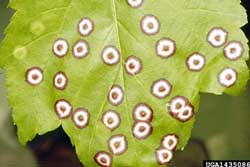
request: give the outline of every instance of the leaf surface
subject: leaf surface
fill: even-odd
[[[189,139],[194,121],[194,117],[187,121],[182,122],[170,115],[167,105],[173,97],[184,96],[194,108],[195,113],[198,109],[199,92],[205,92],[217,94],[227,93],[233,95],[237,95],[243,91],[249,75],[248,67],[245,62],[248,58],[248,51],[247,40],[240,29],[247,21],[245,11],[238,0],[178,0],[174,1],[166,0],[145,0],[140,7],[134,8],[129,5],[126,0],[44,0],[40,1],[26,0],[11,0],[10,5],[16,12],[5,32],[6,36],[1,45],[0,54],[0,64],[7,72],[7,79],[8,97],[10,105],[13,109],[13,118],[18,127],[18,134],[20,142],[24,144],[33,139],[36,134],[42,134],[62,126],[71,139],[76,148],[77,153],[84,166],[98,166],[93,158],[98,151],[109,151],[107,142],[111,136],[119,134],[125,135],[128,142],[128,149],[123,155],[113,156],[113,166],[161,166],[156,162],[155,151],[159,146],[163,136],[174,133],[179,137],[178,149],[183,149]],[[244,49],[243,55],[238,59],[233,61],[225,58],[223,51],[226,44],[217,48],[208,43],[207,38],[209,31],[215,27],[221,27],[228,33],[227,42],[234,41],[240,41]],[[133,108],[139,103],[146,103],[153,109],[153,119],[151,123],[153,128],[152,134],[144,140],[138,140],[132,134],[132,127],[134,123]],[[55,102],[60,99],[65,99],[71,103],[74,109],[81,108],[87,109],[90,115],[88,126],[82,129],[76,127],[71,118],[60,119],[54,110]],[[164,37],[175,41],[176,51],[171,57],[162,58],[157,55],[156,50],[157,42]],[[165,78],[172,86],[172,90],[167,97],[159,99],[152,94],[151,89],[153,82]],[[221,85],[218,81],[218,74],[227,66],[237,71],[237,82],[229,88]],[[102,115],[108,110],[113,110],[119,113],[121,121],[118,128],[112,131],[105,127],[101,121]],[[188,70],[186,60],[191,54],[198,52],[205,56],[206,62],[204,68],[198,72]],[[159,21],[159,31],[151,35],[147,35],[142,31],[141,22],[145,15],[154,15]],[[120,61],[114,65],[108,65],[103,62],[102,57],[103,49],[107,46],[115,46],[120,53]],[[38,67],[43,70],[43,81],[38,85],[32,86],[26,82],[25,75],[30,67]],[[132,54],[141,60],[142,69],[137,75],[128,75],[125,64],[127,59]],[[109,91],[113,85],[118,85],[123,89],[124,99],[120,105],[112,105],[107,98]],[[87,56],[81,59],[75,58],[72,53],[74,44],[80,39],[86,41],[89,46],[89,52]],[[56,57],[51,49],[56,39],[65,39],[70,47],[67,53],[63,58]],[[94,30],[87,36],[80,35],[77,27],[80,20],[87,17],[94,22]],[[67,75],[68,83],[65,90],[57,90],[53,84],[53,77],[58,71],[62,71]]]

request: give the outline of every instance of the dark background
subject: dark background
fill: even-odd
[[[201,105],[199,111],[196,116],[196,122],[193,130],[192,137],[187,147],[183,152],[177,151],[174,160],[170,166],[175,167],[200,167],[204,159],[218,159],[225,160],[227,159],[250,160],[250,91],[249,84],[248,82],[246,90],[240,97],[231,97],[226,95],[218,96],[207,94],[202,94],[201,99]],[[66,134],[60,129],[42,136],[37,137],[24,148],[19,145],[17,141],[16,130],[12,123],[10,114],[11,112],[7,105],[5,97],[4,78],[4,72],[0,70],[0,155],[0,167],[82,167]],[[13,11],[7,8],[8,0],[0,0],[0,40],[4,37],[3,32],[8,23]],[[247,11],[250,17],[250,0],[241,0]],[[243,29],[247,37],[250,37],[250,29],[249,25],[245,25]]]

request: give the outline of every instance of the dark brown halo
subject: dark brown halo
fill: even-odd
[[[69,44],[67,40],[62,38],[59,38],[55,40],[53,44],[52,51],[56,57],[57,56],[59,58],[63,58],[64,57],[68,54],[69,48]],[[55,53],[54,48],[53,50],[54,45],[57,41],[61,41],[62,40],[66,42],[68,47],[66,53],[65,54],[61,56],[57,55],[57,53]]]
[[[113,85],[109,91],[108,93],[108,97],[107,97],[110,104],[114,106],[118,106],[123,102],[125,94],[124,96],[124,92],[121,86],[117,85]],[[113,88],[117,87],[121,90],[123,95],[121,101],[117,103],[113,103],[110,99],[109,96],[110,92]]]
[[[54,105],[54,110],[60,119],[65,119],[69,117],[70,117],[71,114],[73,110],[73,107],[70,102],[64,99],[60,99],[56,101]],[[58,102],[63,102],[67,103],[71,106],[71,110],[69,115],[65,117],[62,118],[58,112],[56,107],[57,103],[60,103]]]
[[[163,149],[167,150],[167,149],[160,147],[157,149],[156,148],[155,155],[156,159],[159,165],[166,165],[171,162],[172,158],[169,162],[163,163],[161,163],[159,157],[157,155],[157,151]],[[173,151],[169,150],[167,151],[171,151],[171,152]]]
[[[176,149],[177,146],[179,142],[179,138],[176,134],[172,133],[172,134],[165,135],[161,140],[161,147],[164,148],[163,144],[162,144],[164,140],[164,138],[168,137],[169,136],[175,136],[177,139],[177,144],[176,145],[171,151]]]
[[[151,124],[149,122],[143,121],[135,121],[132,127],[132,133],[135,138],[139,140],[143,140],[148,138],[152,133],[153,132],[153,128]],[[136,136],[133,130],[137,123],[139,123],[142,122],[149,124],[147,125],[150,125],[150,130],[148,134],[146,136],[142,137]]]
[[[171,57],[175,55],[177,49],[176,44],[176,42],[170,38],[169,38],[163,37],[165,38],[162,38],[156,42],[155,47],[156,52],[157,56],[158,56],[163,59],[166,59]],[[174,46],[174,50],[172,54],[170,56],[166,57],[161,56],[158,52],[157,48],[159,43],[162,41],[165,41],[163,40],[168,40],[172,42],[173,42]]]
[[[230,69],[234,71],[236,75],[236,79],[238,79],[238,74],[237,70],[234,69],[234,68],[228,67],[223,68],[220,72],[219,72],[217,76],[217,80],[220,85],[224,87],[229,88],[235,85],[237,83],[235,82],[231,85],[229,86],[222,84],[219,77],[222,72],[227,69]]]
[[[154,81],[152,85],[151,86],[151,94],[155,97],[159,99],[164,99],[171,94],[172,90],[173,85],[172,87],[172,85],[168,80],[164,79],[157,79],[159,80]],[[170,90],[168,94],[163,97],[160,97],[158,96],[153,93],[153,89],[154,85],[158,82],[161,82],[159,81],[163,81],[169,84],[170,88]]]
[[[82,129],[88,126],[89,122],[90,114],[88,110],[84,108],[77,108],[74,113],[73,113],[71,118],[77,128],[78,127],[80,129]],[[82,111],[83,109],[86,113],[87,111],[88,117],[88,123],[87,121],[86,125],[82,126],[79,125],[75,122],[74,117],[75,114]]]
[[[136,119],[135,112],[138,107],[142,106],[146,106],[152,113],[148,121],[146,122],[152,122],[153,118],[153,109],[151,108],[152,107],[145,103],[138,103],[133,109],[133,117],[134,121],[140,121]]]
[[[212,46],[215,48],[219,48],[224,45],[225,45],[225,42],[226,43],[228,39],[228,35],[226,37],[225,41],[221,46],[217,46],[213,45],[209,40],[208,41],[210,33],[214,30],[219,29],[223,30],[224,32],[228,34],[228,32],[223,28],[221,27],[212,27],[214,28],[210,29],[207,35],[207,42]]]
[[[104,126],[112,131],[113,131],[119,127],[121,122],[120,115],[119,113],[113,110],[108,110],[104,113],[103,114],[101,120],[101,121],[104,125]],[[110,111],[116,114],[117,115],[119,120],[119,124],[115,126],[115,127],[111,129],[105,125],[104,120],[103,120],[106,113],[107,115],[108,111],[109,113]]]
[[[107,65],[112,66],[118,64],[120,62],[121,56],[120,52],[115,46],[111,45],[108,45],[104,47],[101,54],[101,58],[103,62]],[[112,48],[117,51],[118,55],[119,53],[119,57],[118,61],[113,64],[106,63],[103,57],[103,55],[106,49],[109,49],[107,48]]]
[[[223,51],[224,55],[225,58],[229,60],[235,61],[241,58],[243,55],[245,51],[245,50],[242,43],[238,41],[232,41],[228,42],[228,44],[224,47]],[[238,57],[233,59],[229,59],[226,54],[225,49],[229,44],[231,44],[232,43],[238,43],[240,46],[242,50],[241,54],[242,55]]]
[[[88,36],[93,32],[95,28],[94,21],[88,17],[86,17],[82,18],[78,23],[78,27],[77,25],[78,31],[78,33],[82,36],[87,37]],[[81,34],[79,26],[82,21],[86,19],[89,20],[92,24],[92,30],[86,35]]]
[[[140,66],[139,70],[135,73],[133,74],[128,71],[126,67],[125,68],[125,69],[127,73],[128,74],[132,76],[133,76],[140,73],[141,72],[143,68],[143,64],[141,59],[135,56],[131,55],[132,56],[127,57],[125,61],[125,67],[127,62],[127,61],[131,59],[134,59],[138,61],[140,65]]]
[[[29,73],[33,70],[37,70],[41,72],[41,74],[43,74],[43,70],[39,67],[35,66],[30,68],[25,72],[25,81],[29,84],[33,86],[37,86],[37,85],[41,84],[41,82],[44,80],[42,79],[40,83],[37,84],[34,84],[28,81],[28,77]]]
[[[95,162],[102,167],[111,167],[112,165],[112,162],[113,158],[111,154],[105,151],[101,151],[97,153],[96,153],[94,157]],[[97,157],[98,159],[99,154],[100,155],[103,154],[104,154],[110,157],[110,160],[111,164],[108,166],[103,166],[100,162],[99,164]]]
[[[142,6],[144,2],[144,0],[142,0],[141,4],[137,6],[133,6],[128,3],[128,0],[127,0],[127,4],[133,8],[138,8]]]
[[[159,34],[159,32],[161,28],[161,24],[159,20],[156,16],[151,14],[146,14],[148,15],[144,15],[141,19],[140,24],[141,29],[143,33],[149,36],[156,35],[158,32]],[[143,21],[146,17],[150,16],[148,17],[154,17],[157,21],[159,25],[159,28],[157,32],[150,34],[149,34],[143,30]]]
[[[64,72],[60,71],[54,75],[53,80],[53,84],[56,89],[61,90],[65,90],[68,84],[68,78],[66,74]],[[55,81],[55,79],[57,75],[63,75],[65,77],[66,81],[65,85],[61,88],[56,86]]]
[[[88,56],[90,51],[90,48],[88,42],[85,40],[81,40],[81,39],[77,41],[76,41],[72,48],[72,53],[74,57],[74,58],[78,59],[82,59]],[[88,51],[85,56],[81,57],[77,57],[74,52],[74,47],[79,43],[85,43],[87,47]]]
[[[189,71],[196,72],[201,72],[199,71],[203,70],[204,66],[205,67],[206,63],[206,59],[204,55],[199,53],[200,52],[195,52],[193,53],[189,56],[187,57],[186,61],[186,65]],[[193,55],[197,54],[203,57],[204,59],[204,65],[203,64],[202,68],[198,69],[200,70],[190,69],[188,63],[189,58],[193,56]]]
[[[123,134],[119,134],[117,135],[111,136],[108,141],[108,147],[110,152],[114,155],[121,155],[127,151],[128,147],[128,142],[126,136],[122,135]],[[124,149],[122,152],[114,154],[112,151],[111,147],[109,143],[111,139],[115,138],[116,137],[124,137],[126,145],[125,151]]]

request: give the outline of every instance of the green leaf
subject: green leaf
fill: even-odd
[[[194,121],[194,117],[183,122],[177,119],[175,114],[170,114],[167,104],[176,96],[184,96],[190,103],[185,102],[185,106],[180,107],[182,112],[183,108],[198,110],[199,92],[205,92],[217,94],[227,93],[233,95],[238,95],[243,91],[249,76],[248,68],[245,62],[248,58],[248,51],[247,40],[240,29],[247,21],[245,11],[238,0],[209,0],[205,1],[195,0],[178,0],[174,1],[166,0],[145,0],[142,5],[135,8],[131,7],[125,0],[108,0],[104,1],[94,0],[56,0],[52,1],[46,0],[39,1],[27,0],[11,0],[10,5],[16,12],[6,30],[6,35],[0,50],[0,67],[4,67],[7,72],[8,97],[10,105],[13,109],[13,118],[18,127],[19,140],[23,144],[33,139],[36,134],[42,134],[55,129],[61,125],[71,139],[72,144],[76,145],[76,150],[80,159],[85,166],[97,166],[94,157],[99,151],[109,152],[108,141],[111,136],[121,134],[125,136],[128,142],[128,148],[121,156],[113,155],[113,166],[160,166],[155,157],[155,151],[159,147],[164,136],[175,133],[179,139],[177,149],[183,149],[189,139]],[[146,103],[153,109],[153,121],[146,123],[153,126],[153,132],[145,140],[139,140],[132,135],[133,117],[133,108],[139,103]],[[60,99],[65,99],[73,106],[74,111],[78,108],[84,108],[90,115],[88,125],[81,129],[75,125],[71,118],[60,119],[55,112],[54,105]],[[207,40],[208,32],[216,27],[220,27],[228,33],[226,43],[219,47],[213,47]],[[163,59],[157,55],[155,48],[159,40],[166,38],[176,42],[176,51]],[[172,89],[166,97],[158,99],[151,93],[152,84],[159,79],[165,79],[172,85]],[[105,127],[101,121],[102,115],[108,110],[113,110],[119,113],[121,121],[119,127],[112,131]],[[224,56],[223,50],[231,41],[239,41],[244,49],[244,53],[236,60],[230,60]],[[237,81],[228,88],[218,82],[218,75],[227,66],[237,71]],[[192,71],[187,68],[186,60],[191,54],[197,52],[204,56],[206,62],[201,71]],[[120,53],[120,59],[117,64],[111,65],[105,64],[102,58],[103,51],[106,46],[114,46]],[[129,75],[124,65],[131,54],[139,58],[143,68],[137,71],[135,75]],[[112,104],[107,98],[109,91],[114,85],[118,85],[123,89],[124,97],[121,103]],[[43,73],[43,80],[32,85],[28,84],[25,77],[31,67],[38,67]],[[80,34],[77,28],[78,22],[84,18],[88,18],[93,21],[94,29],[88,36]],[[72,48],[79,39],[84,44],[88,43],[88,53],[83,54],[84,58],[78,59],[72,55]],[[53,78],[60,70],[68,77],[68,83],[64,90],[57,90],[53,84]],[[63,46],[55,47],[61,54],[57,56],[53,53],[52,48],[58,38],[66,40],[70,48],[64,56]],[[141,29],[141,21],[145,19],[144,15],[153,18],[153,23],[145,24],[146,28]],[[233,74],[225,76],[229,81],[234,79]],[[171,49],[171,46],[160,48],[166,51]],[[228,50],[234,54],[239,48]],[[39,76],[33,76],[34,81],[39,81]],[[223,35],[219,38],[215,37],[219,41],[224,39]],[[107,57],[113,58],[118,55],[112,54]],[[142,30],[150,32],[150,35],[145,34]],[[87,48],[78,48],[79,52]],[[135,64],[128,66],[132,70]],[[165,89],[156,89],[161,92]],[[81,26],[82,30],[87,26]],[[150,31],[156,27],[156,31]],[[165,88],[166,93],[169,88]]]

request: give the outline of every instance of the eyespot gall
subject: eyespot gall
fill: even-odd
[[[118,113],[115,111],[109,110],[103,114],[102,119],[101,119],[103,124],[109,129],[113,131],[114,130],[119,127],[120,123],[121,122],[119,113]]]
[[[112,154],[111,156],[108,152],[102,151],[101,151],[97,153],[96,154],[94,157],[95,162],[102,167],[111,167],[112,165]]]
[[[226,67],[228,68],[225,68],[219,73],[218,78],[218,82],[223,86],[228,88],[232,86],[236,83],[238,76],[236,75],[238,75],[236,70],[232,68]]]
[[[31,67],[33,68],[29,68],[26,72],[25,76],[26,80],[26,82],[33,86],[39,85],[43,80],[43,70],[41,68],[37,67]]]
[[[58,89],[59,90],[63,90],[67,87],[68,81],[68,79],[65,73],[60,71],[61,72],[57,72],[59,73],[55,74],[53,81],[54,81],[54,87]]]
[[[156,80],[155,83],[154,81],[151,87],[151,93],[156,97],[160,99],[167,98],[165,97],[169,96],[172,90],[172,85],[169,83],[170,82],[164,79],[158,79],[160,80]]]
[[[128,142],[125,136],[123,135],[114,135],[116,136],[112,136],[109,140],[108,143],[109,149],[112,153],[112,154],[116,155],[120,155],[126,152],[128,148]]]
[[[161,165],[166,165],[172,160],[173,156],[173,155],[172,151],[164,148],[161,148],[157,149],[155,154],[156,156],[157,162]]]
[[[242,44],[240,42],[236,41],[231,41],[233,42],[230,42],[225,46],[224,51],[224,55],[227,59],[232,60],[237,60],[242,57],[243,53],[244,53],[244,49]]]
[[[77,41],[73,47],[73,56],[76,58],[80,58],[78,59],[86,57],[89,53],[89,46],[87,42],[88,41],[80,40],[78,41]]]
[[[142,5],[144,1],[145,0],[127,0],[128,5],[129,5],[134,8],[138,8],[138,7],[142,6]]]
[[[74,123],[77,127],[83,129],[81,128],[85,128],[88,125],[89,121],[90,115],[87,109],[82,108],[78,108],[73,114],[72,118]]]
[[[121,104],[124,98],[124,93],[121,87],[117,85],[113,85],[108,94],[108,99],[109,103],[115,106],[117,106]]]
[[[91,34],[94,30],[94,23],[90,18],[86,17],[84,18],[82,18],[78,24],[78,33],[79,31],[80,35],[85,36],[87,36]]]
[[[152,125],[150,123],[143,121],[139,121],[135,122],[132,128],[132,130],[134,137],[140,140],[148,138],[152,133],[153,129]]]
[[[126,59],[125,63],[125,67],[126,71],[129,75],[135,75],[141,72],[142,68],[142,62],[138,57],[134,56],[130,56]]]
[[[141,20],[141,30],[147,35],[154,35],[158,33],[160,29],[160,24],[159,20],[156,16],[152,15],[145,15]]]
[[[118,49],[113,46],[108,46],[104,48],[102,52],[102,59],[105,64],[110,65],[114,65],[119,63],[120,59],[120,53]]]
[[[207,40],[210,44],[211,45],[214,47],[220,47],[226,43],[227,42],[227,38],[228,34],[223,28],[217,27],[212,29],[211,29],[209,33],[208,32]]]
[[[193,53],[192,55],[187,58],[186,62],[187,68],[191,71],[198,72],[202,70],[205,66],[206,62],[205,57],[199,53]]]
[[[69,48],[68,43],[66,40],[62,39],[57,39],[54,43],[53,48],[53,52],[56,56],[60,58],[65,56],[67,53]]]
[[[167,38],[163,38],[159,40],[156,44],[156,52],[158,56],[162,58],[166,58],[170,57],[174,55],[176,51],[176,45],[175,41],[171,40],[173,39]]]
[[[142,121],[151,122],[153,118],[153,112],[152,108],[148,105],[144,103],[140,103],[136,105],[133,110],[133,117],[135,121]]]
[[[170,150],[175,150],[175,147],[176,149],[178,143],[178,139],[177,135],[173,134],[169,134],[169,135],[164,136],[161,142],[162,147],[167,149]]]
[[[55,107],[55,111],[57,114],[59,118],[63,119],[69,117],[72,112],[73,108],[71,104],[67,100],[61,99],[57,101],[56,100]]]

